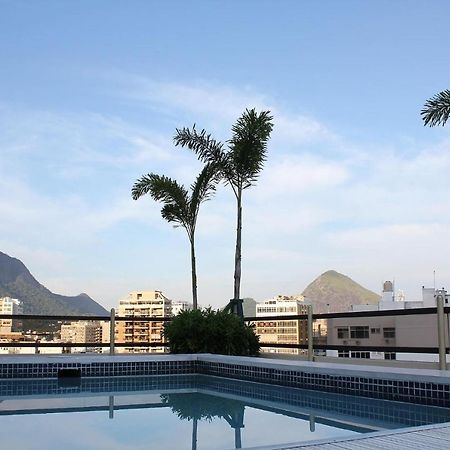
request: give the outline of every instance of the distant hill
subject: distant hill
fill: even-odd
[[[107,310],[97,303],[86,294],[83,293],[76,296],[65,296],[53,293],[37,281],[23,263],[17,259],[0,252],[0,297],[5,296],[16,298],[22,301],[25,314],[60,315],[102,315],[107,314]]]
[[[315,313],[350,311],[352,304],[375,304],[380,300],[380,296],[358,284],[350,278],[333,270],[329,270],[321,275],[308,285],[303,294],[306,298],[312,302]]]

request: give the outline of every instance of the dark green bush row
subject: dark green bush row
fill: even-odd
[[[254,327],[244,324],[237,315],[222,311],[216,311],[209,308],[201,310],[183,311],[170,322],[166,323],[164,329],[164,335],[168,342],[171,353],[208,353],[245,356],[254,356],[259,354],[260,347],[259,338],[254,331]]]

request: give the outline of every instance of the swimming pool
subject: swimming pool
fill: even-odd
[[[0,428],[2,432],[2,448],[21,450],[62,449],[66,450],[95,449],[105,450],[174,449],[208,449],[219,450],[262,446],[348,436],[360,433],[436,423],[450,422],[450,408],[414,404],[260,383],[199,374],[172,375],[96,377],[68,379],[13,379],[0,381]]]

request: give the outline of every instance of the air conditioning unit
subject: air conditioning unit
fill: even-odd
[[[388,344],[392,343],[391,342],[391,340],[389,339],[385,339],[385,343]]]
[[[355,341],[355,345],[360,345],[360,341]]]
[[[346,340],[345,340],[341,343],[344,345],[345,345],[349,342]]]

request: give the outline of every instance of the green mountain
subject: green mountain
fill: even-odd
[[[22,301],[25,314],[60,315],[106,315],[107,311],[86,294],[83,293],[77,296],[65,296],[53,293],[35,279],[23,263],[17,259],[0,252],[0,297],[5,296],[16,298]]]
[[[308,285],[303,294],[306,298],[312,302],[315,313],[335,312],[351,311],[351,305],[358,304],[375,304],[380,300],[380,296],[358,284],[350,278],[333,270],[329,270],[321,275]]]

